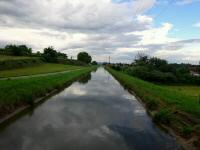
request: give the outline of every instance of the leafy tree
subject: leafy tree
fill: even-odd
[[[37,51],[35,55],[35,56],[39,57],[42,56],[41,52],[39,51]]]
[[[67,54],[59,52],[57,53],[57,57],[64,59],[67,59],[68,58]]]
[[[149,56],[148,56],[143,53],[138,53],[133,63],[134,65],[139,66],[147,65],[149,61]]]
[[[44,51],[43,55],[42,55],[44,59],[48,62],[57,62],[57,54],[56,50],[52,47],[47,47],[49,48],[45,48]]]
[[[32,53],[32,49],[27,47],[26,45],[19,45],[18,47],[21,55],[23,56],[26,55],[31,55]]]
[[[32,54],[32,49],[27,47],[26,45],[18,45],[20,46],[14,45],[7,45],[5,48],[5,49],[7,52],[13,54],[11,55],[20,56],[27,56]]]
[[[80,52],[77,56],[77,58],[78,60],[86,63],[87,64],[89,64],[91,62],[92,58],[87,52]]]
[[[97,62],[96,61],[92,61],[91,65],[92,64],[93,65],[97,65]]]
[[[136,57],[132,65],[128,65],[114,64],[110,66],[114,69],[125,72],[130,75],[135,76],[142,79],[155,82],[166,83],[176,83],[195,84],[200,84],[200,78],[198,77],[193,76],[190,74],[190,70],[194,70],[197,72],[200,65],[195,65],[195,66],[188,64],[179,64],[173,63],[175,64],[169,64],[166,60],[154,57],[149,57],[149,56],[142,53],[139,53]]]
[[[198,68],[198,72],[200,75],[200,60],[199,63]]]
[[[14,45],[7,45],[5,48],[5,49],[7,52],[12,54],[16,56],[20,56],[31,55],[32,53],[32,49],[27,47],[26,45],[18,45],[20,46]]]
[[[150,57],[148,64],[151,68],[161,70],[159,71],[163,71],[166,67],[168,65],[167,61],[159,58],[153,57],[151,59]]]

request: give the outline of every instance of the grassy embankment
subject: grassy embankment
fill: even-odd
[[[108,68],[106,69],[126,87],[131,90],[135,92],[137,96],[141,98],[141,100],[145,103],[147,108],[154,119],[158,123],[163,126],[173,130],[176,135],[186,138],[191,140],[186,141],[186,145],[194,145],[199,147],[200,133],[200,105],[197,93],[200,93],[198,90],[200,87],[196,87],[190,88],[185,86],[181,87],[161,86],[133,77],[121,72]]]
[[[40,74],[56,72],[72,70],[76,69],[80,69],[82,67],[78,66],[69,65],[59,64],[53,64],[43,63],[45,64],[40,64],[42,65],[28,67],[15,69],[10,70],[6,70],[0,71],[0,78],[5,77],[3,78],[8,77],[14,77],[18,76],[31,75]]]
[[[184,86],[166,86],[167,88],[175,90],[189,96],[192,96],[198,98],[198,97],[200,94],[200,86],[186,86],[182,85]]]
[[[0,55],[0,71],[12,69],[16,69],[18,68],[29,67],[36,66],[40,65],[44,63],[41,59],[42,58],[37,57],[33,57],[17,56],[12,56]]]
[[[36,77],[24,79],[6,80],[4,80],[0,81],[0,117],[4,117],[7,114],[12,112],[21,106],[28,104],[33,104],[34,100],[40,97],[44,96],[55,89],[59,89],[64,87],[83,75],[88,73],[95,69],[95,67],[82,67],[82,69],[80,70],[75,70],[67,73],[48,76],[40,77]]]

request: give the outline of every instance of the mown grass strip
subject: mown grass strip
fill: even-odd
[[[9,70],[0,71],[0,78],[14,77],[23,76],[39,74],[51,73],[56,72],[71,70],[83,68],[79,66],[66,65],[62,64],[50,64],[46,63],[48,64],[43,64],[36,66],[21,68],[17,69]]]
[[[53,64],[45,63],[47,64],[43,64],[36,66],[28,67],[16,69],[0,71],[0,78],[14,77],[23,76],[39,74],[51,73],[56,72],[71,70],[78,69],[82,68],[80,66],[76,66],[60,64]]]
[[[198,100],[196,97],[190,96],[181,92],[172,89],[168,87],[163,87],[159,85],[156,85],[152,83],[133,77],[121,72],[113,70],[114,69],[107,68],[109,72],[125,85],[127,87],[133,90],[144,102],[148,104],[149,103],[158,104],[158,106],[163,105],[163,107],[167,108],[171,108],[171,109],[185,112],[191,115],[200,119],[200,105]]]

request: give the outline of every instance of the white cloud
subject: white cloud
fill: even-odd
[[[135,32],[131,33],[134,34],[142,36],[142,40],[140,42],[141,45],[154,44],[160,44],[170,42],[176,41],[178,39],[168,37],[169,32],[172,30],[173,26],[173,24],[169,23],[164,23],[161,27],[155,28],[151,28],[143,31]]]
[[[200,2],[200,0],[178,0],[177,3],[179,5],[183,5],[190,4],[196,2]]]
[[[107,60],[108,56],[112,55],[112,61],[119,61],[128,62],[132,61],[137,51],[143,51],[156,55],[156,52],[168,50],[175,51],[179,49],[181,53],[185,53],[184,43],[176,42],[183,39],[171,38],[169,34],[173,28],[173,24],[169,23],[165,23],[158,27],[154,27],[154,18],[144,13],[156,5],[156,0],[137,0],[121,2],[114,2],[111,0],[71,0],[34,0],[30,1],[22,0],[0,0],[0,45],[10,44],[8,43],[25,44],[33,47],[34,51],[41,50],[45,47],[52,45],[53,46],[60,51],[64,51],[70,56],[74,56],[79,52],[84,50],[89,52],[97,61],[103,61]],[[192,58],[197,51],[192,51],[188,54],[187,58]],[[183,58],[182,61],[187,56],[182,54]]]
[[[198,23],[194,24],[195,27],[199,27],[200,29],[200,22],[196,22]]]

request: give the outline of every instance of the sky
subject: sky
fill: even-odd
[[[153,57],[153,56],[168,60],[171,63],[188,63],[197,64],[200,60],[200,0],[33,0],[29,1],[25,0],[0,0],[0,48],[8,44],[24,44],[32,47],[34,52],[38,51],[42,52],[45,47],[52,46],[57,50],[67,54],[69,56],[75,58],[78,52],[85,51],[89,53],[95,60],[100,62],[107,61],[110,55],[112,62],[117,62],[128,63],[132,62],[138,53],[145,53]]]

